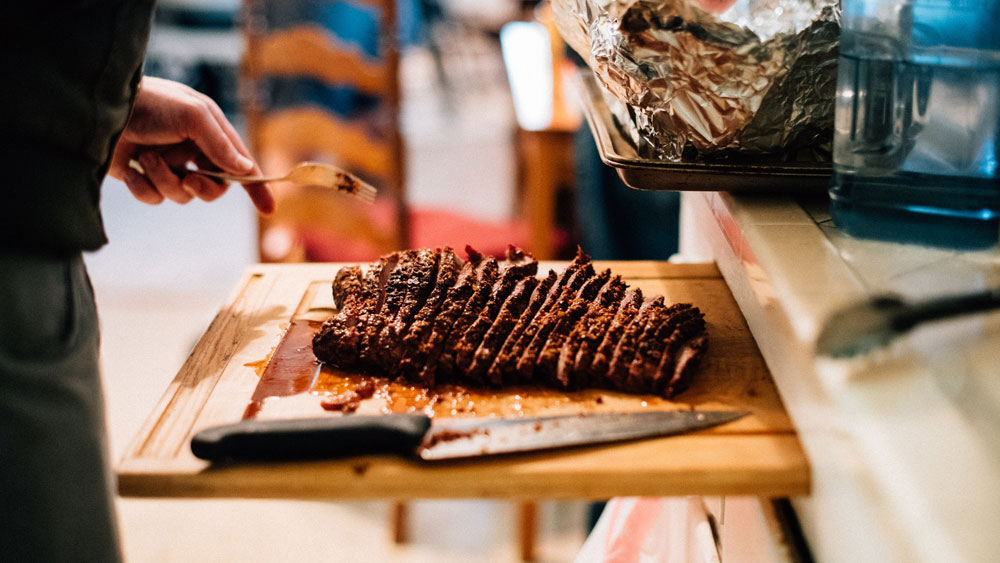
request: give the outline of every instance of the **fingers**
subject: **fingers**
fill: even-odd
[[[185,189],[199,199],[208,202],[216,200],[220,197],[227,191],[228,187],[196,173],[190,173],[182,180],[182,184]]]
[[[148,150],[139,152],[135,157],[142,168],[142,172],[129,168],[124,174],[123,179],[136,199],[145,203],[157,204],[167,199],[183,205],[195,198],[210,201],[217,199],[227,191],[228,185],[202,175],[184,170],[188,162],[197,161],[203,169],[208,164],[195,147],[182,144],[162,152]]]
[[[140,202],[152,205],[156,205],[162,202],[164,198],[160,192],[156,190],[144,175],[133,169],[129,168],[124,171],[121,178],[135,198]]]
[[[260,170],[238,133],[215,102],[209,97],[181,84],[167,80],[143,77],[133,113],[115,151],[111,168],[112,175],[120,174],[138,199],[145,201],[157,199],[154,193],[177,203],[185,203],[195,197],[209,201],[216,199],[226,191],[226,185],[184,170],[188,162],[197,162],[200,169],[219,170],[240,175],[259,174]],[[263,213],[270,213],[274,207],[274,200],[266,184],[257,183],[244,186],[254,205]],[[126,172],[126,162],[136,157],[145,169],[145,175]]]
[[[211,114],[235,148],[241,155],[252,161],[253,157],[239,134],[227,118],[222,110],[211,98],[204,94],[198,93],[196,94],[204,99]]]
[[[196,198],[206,201],[214,201],[223,195],[228,189],[228,184],[200,174],[196,171],[186,171],[189,162],[196,164],[199,169],[210,170],[215,168],[205,155],[201,155],[197,147],[183,144],[162,152],[147,150],[139,152],[136,158],[142,168],[142,172],[129,168],[124,172],[123,179],[135,198],[145,203],[157,204],[166,199],[183,205]],[[244,186],[254,205],[261,213],[268,214],[274,211],[275,203],[267,183],[252,183]],[[250,174],[260,174],[259,169],[255,164]]]
[[[213,164],[229,172],[248,175],[261,175],[261,170],[251,157],[250,153],[238,133],[215,102],[202,94],[197,94],[203,101],[203,109],[207,114],[196,115],[198,128],[192,131],[191,138]],[[255,207],[263,214],[271,214],[276,203],[266,183],[253,183],[243,185]],[[200,131],[200,135],[195,132]]]
[[[257,210],[264,215],[272,213],[275,207],[275,200],[266,183],[250,183],[243,186]]]
[[[165,198],[180,204],[188,203],[193,198],[193,194],[187,190],[181,180],[159,153],[152,151],[143,151],[138,154],[137,159],[143,169],[145,177],[154,189]]]
[[[251,184],[244,184],[243,186],[257,210],[266,215],[274,211],[274,198],[271,194],[271,191],[267,184],[262,182],[258,182]],[[194,162],[198,167],[199,170],[214,170],[216,167],[204,155],[200,155],[195,158]],[[261,175],[260,167],[256,163],[247,175],[257,176]],[[211,178],[193,173],[188,178],[196,177],[211,180]],[[215,184],[221,186],[224,194],[226,188],[225,184],[219,184]]]
[[[223,170],[237,174],[245,174],[251,172],[256,165],[250,157],[242,143],[234,140],[239,138],[234,130],[231,134],[226,131],[232,127],[222,115],[221,119],[228,126],[223,126],[213,113],[217,110],[221,113],[216,104],[209,99],[199,99],[200,103],[190,104],[183,117],[186,137],[195,143],[202,152],[217,166]]]

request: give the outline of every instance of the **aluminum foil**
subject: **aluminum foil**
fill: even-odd
[[[586,60],[605,90],[610,105],[643,156],[678,161],[769,155],[778,160],[829,160],[832,132],[839,25],[837,0],[739,0],[727,8],[728,0],[551,0],[556,23],[566,42]]]

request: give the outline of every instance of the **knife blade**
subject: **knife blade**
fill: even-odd
[[[510,418],[433,418],[420,414],[363,415],[279,420],[248,420],[201,430],[192,438],[191,449],[195,456],[210,461],[235,460],[256,461],[317,459],[376,454],[391,454],[428,460],[443,460],[605,443],[692,432],[737,420],[748,413],[731,411],[646,411],[622,413],[583,414],[538,417]]]

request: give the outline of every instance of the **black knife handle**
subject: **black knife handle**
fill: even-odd
[[[285,420],[251,420],[204,429],[192,438],[191,449],[195,456],[212,461],[228,459],[258,461],[319,459],[371,454],[393,454],[412,457],[430,426],[430,417],[418,414],[394,414],[390,415],[357,415]]]

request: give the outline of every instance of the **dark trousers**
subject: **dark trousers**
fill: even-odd
[[[122,559],[115,520],[112,474],[110,468],[98,358],[98,323],[93,291],[81,256],[58,258],[0,252],[0,558],[6,561],[89,562],[113,563]]]

